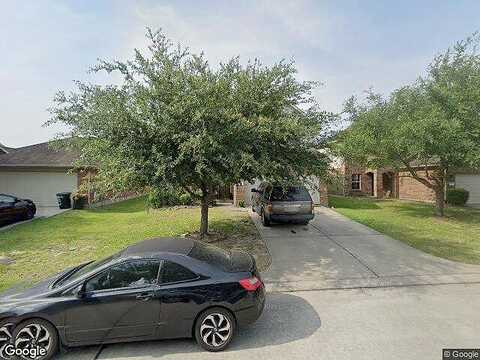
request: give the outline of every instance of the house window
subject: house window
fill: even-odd
[[[455,175],[450,174],[449,176],[448,174],[447,183],[447,188],[450,189],[454,189],[455,187]]]
[[[359,174],[352,174],[352,178],[351,185],[352,190],[360,190],[361,186],[361,175]]]

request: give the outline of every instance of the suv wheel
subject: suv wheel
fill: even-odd
[[[270,221],[265,214],[264,210],[262,208],[261,214],[262,224],[265,226],[270,226]]]
[[[221,308],[212,308],[207,310],[202,314],[198,318],[195,325],[195,337],[198,344],[207,351],[216,352],[224,350],[230,343],[233,338],[235,330],[235,320],[229,311]]]

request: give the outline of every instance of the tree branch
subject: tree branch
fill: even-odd
[[[410,173],[413,178],[429,188],[433,189],[436,187],[426,179],[419,176],[416,171],[409,163],[409,162],[404,160],[400,155],[396,154],[399,160],[403,163],[406,168]]]

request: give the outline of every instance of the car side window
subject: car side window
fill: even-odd
[[[12,203],[14,202],[14,198],[10,196],[4,195],[0,195],[0,203]]]
[[[115,265],[102,272],[91,279],[86,283],[85,290],[88,292],[102,290],[122,288],[147,286],[148,285],[156,284],[157,282],[159,267],[159,261],[155,260],[133,260]]]
[[[266,186],[264,191],[263,193],[263,197],[265,200],[269,200],[270,194],[272,190],[272,186],[271,185],[267,185],[269,186]]]
[[[164,261],[162,265],[160,280],[160,283],[163,284],[171,283],[188,281],[197,279],[199,276],[185,267],[174,262],[168,261]]]

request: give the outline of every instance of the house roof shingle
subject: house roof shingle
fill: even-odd
[[[50,147],[48,142],[13,149],[4,147],[4,148],[8,149],[8,153],[0,153],[0,167],[52,167],[69,168],[73,166],[74,161],[78,158],[78,154],[71,150],[57,149]]]

